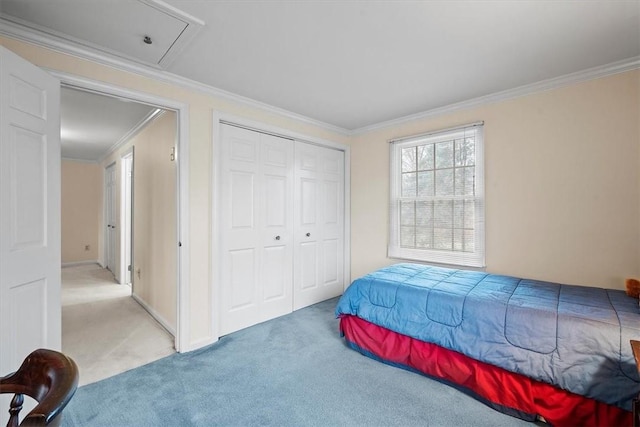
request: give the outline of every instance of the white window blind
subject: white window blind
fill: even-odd
[[[484,207],[483,130],[482,122],[465,126],[391,141],[391,152],[390,231],[388,253],[390,257],[474,267],[484,267],[485,259],[484,246]]]

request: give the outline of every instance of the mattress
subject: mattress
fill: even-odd
[[[556,386],[561,389],[631,411],[631,400],[640,392],[640,381],[629,343],[640,336],[640,311],[637,301],[627,296],[624,291],[559,284],[486,273],[404,263],[384,268],[354,281],[338,302],[335,315],[353,315],[392,331],[460,353],[479,361]]]

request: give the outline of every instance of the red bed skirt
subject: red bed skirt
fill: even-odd
[[[538,414],[554,427],[597,426],[608,427],[632,425],[632,413],[619,408],[562,390],[553,386],[476,360],[459,353],[394,332],[351,315],[342,315],[340,319],[340,329],[350,346],[367,355],[388,364],[419,372],[453,385],[502,412],[532,421]]]

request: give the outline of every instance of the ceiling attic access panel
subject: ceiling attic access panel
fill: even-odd
[[[203,22],[163,2],[155,0],[121,0],[116,3],[102,0],[67,0],[66,4],[73,3],[73,14],[68,13],[69,8],[59,8],[57,3],[38,0],[1,0],[1,13],[3,18],[26,26],[50,36],[78,45],[101,51],[114,56],[161,68],[167,68],[187,44],[203,26]]]

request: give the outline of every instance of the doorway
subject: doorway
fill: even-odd
[[[147,350],[153,351],[152,360],[140,353],[140,365],[167,355],[165,346],[159,349],[149,343],[149,335],[142,336],[143,320],[132,320],[122,325],[122,318],[138,309],[168,333],[171,353],[178,345],[179,239],[179,206],[178,163],[175,155],[171,157],[167,153],[174,153],[179,141],[178,125],[179,111],[159,109],[155,105],[150,107],[150,113],[94,162],[97,168],[103,171],[103,187],[99,191],[103,192],[103,216],[100,234],[104,250],[99,263],[109,271],[110,282],[91,266],[76,266],[75,271],[63,270],[63,350],[75,356],[82,371],[82,354],[90,355],[89,360],[96,360],[100,355],[96,349],[69,350],[64,343],[72,345],[86,343],[94,336],[101,342],[102,354],[110,352],[110,359],[124,348],[123,340],[135,336],[143,349],[128,351],[128,360],[115,360],[124,370],[136,367],[129,356]],[[66,310],[64,303],[65,277],[75,279],[79,277],[95,287],[105,298],[99,301],[92,300],[93,310],[91,321],[83,321],[78,306]],[[109,97],[119,103],[134,104],[131,100],[63,85],[63,89],[103,98]],[[116,303],[113,309],[100,311],[97,307],[106,305],[106,299]],[[74,294],[82,293],[77,280],[71,280]],[[66,337],[69,331],[85,336],[82,340]],[[96,333],[87,335],[86,331],[96,323],[100,325]],[[90,366],[92,373],[97,371],[114,372],[103,367]],[[66,320],[79,321],[81,327],[70,326]],[[65,159],[63,143],[63,167],[74,159]],[[113,322],[113,327],[103,329],[102,324]],[[64,128],[64,105],[62,111],[63,133],[69,130]],[[116,320],[108,316],[109,312],[118,314]],[[114,349],[109,349],[107,342],[114,342]],[[101,110],[102,116],[109,117],[105,110]],[[142,186],[140,191],[135,191],[136,184]],[[134,171],[140,174],[139,180],[134,175]],[[106,119],[105,126],[112,124]],[[116,309],[126,307],[124,312]],[[63,228],[63,247],[65,239]]]

